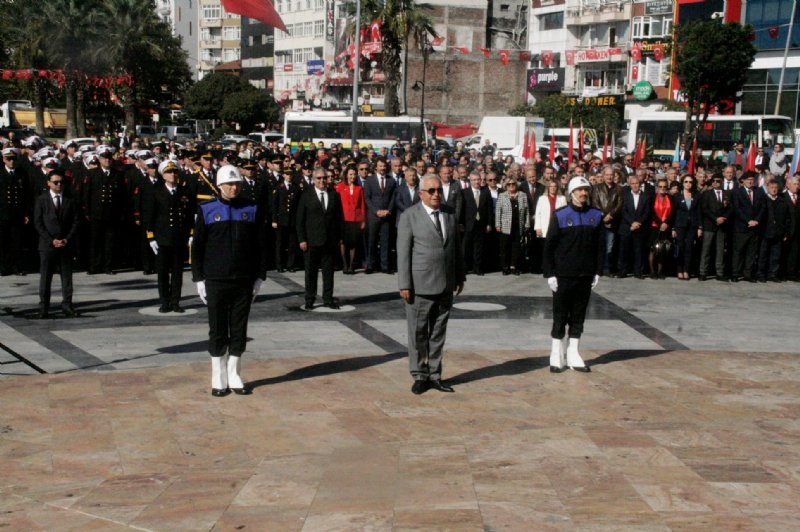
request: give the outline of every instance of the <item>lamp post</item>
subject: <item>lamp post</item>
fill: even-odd
[[[788,55],[789,50],[792,38],[792,34],[794,29],[794,22],[797,6],[797,0],[792,1],[792,9],[789,23],[787,39],[786,40],[783,59],[775,105],[774,112],[775,116],[779,114],[784,81]]]
[[[356,0],[356,9],[354,39],[354,52],[353,63],[354,67],[353,76],[352,114],[351,133],[351,150],[357,140],[358,97],[360,70],[360,29],[361,7],[360,0]]]
[[[420,112],[420,140],[424,142],[425,136],[424,116],[425,112],[425,85],[427,66],[428,56],[430,52],[429,46],[426,35],[422,45],[423,64],[422,81],[417,80],[412,87],[412,90],[417,91],[421,91]]]

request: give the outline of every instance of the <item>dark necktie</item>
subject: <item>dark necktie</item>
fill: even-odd
[[[56,195],[55,200],[56,211],[60,216],[61,210],[61,205],[62,207],[61,201],[61,197],[60,195]]]
[[[320,192],[319,197],[320,195],[320,200],[323,210],[327,209],[326,208],[324,194],[323,192]]]
[[[434,221],[436,230],[442,240],[443,240],[443,233],[440,219],[439,215],[439,211],[433,211],[432,213],[434,217]]]
[[[749,201],[750,199],[751,205],[753,202],[753,198],[752,191],[751,189],[747,189],[748,195]]]
[[[384,177],[382,176],[380,176],[380,187],[381,193],[383,193],[385,188],[384,185]]]
[[[717,196],[718,202],[722,203],[722,195],[721,191],[717,191]]]

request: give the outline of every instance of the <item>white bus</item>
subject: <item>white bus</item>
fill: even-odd
[[[726,153],[731,150],[737,142],[744,142],[746,150],[754,139],[757,146],[764,147],[767,153],[771,153],[772,147],[776,142],[782,144],[787,154],[793,154],[795,141],[793,130],[793,122],[789,117],[774,115],[709,115],[708,120],[700,131],[698,139],[698,147],[702,148],[706,157],[713,151],[722,150]],[[660,157],[673,156],[675,149],[676,141],[683,132],[686,116],[684,112],[654,112],[643,114],[631,120],[628,136],[628,152],[633,153],[642,137],[646,138],[648,148],[653,147],[653,155]]]
[[[300,143],[306,144],[323,142],[326,148],[333,143],[341,143],[346,149],[351,147],[352,116],[345,111],[319,111],[317,112],[285,112],[284,133],[284,143],[291,143],[293,149]],[[421,127],[420,118],[411,116],[385,117],[359,116],[357,120],[357,132],[356,139],[362,147],[370,145],[377,150],[382,147],[389,148],[398,141],[405,143],[415,139],[427,142],[430,137],[430,121],[425,119],[425,129]]]

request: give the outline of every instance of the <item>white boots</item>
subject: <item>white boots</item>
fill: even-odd
[[[569,338],[567,350],[566,354],[567,364],[572,370],[583,372],[588,372],[591,370],[585,364],[578,351],[580,339],[576,338]]]
[[[550,372],[557,373],[563,372],[566,368],[566,339],[557,339],[553,338],[550,357]]]
[[[226,355],[222,357],[211,357],[212,369],[212,396],[221,397],[229,394],[230,390],[228,387],[228,377],[227,362],[228,356]]]
[[[241,356],[226,356],[227,360],[227,375],[228,381],[231,391],[239,395],[248,395],[252,393],[251,389],[249,387],[245,386],[240,376],[241,364]]]

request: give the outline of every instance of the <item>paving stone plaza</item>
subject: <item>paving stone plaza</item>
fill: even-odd
[[[406,355],[406,323],[394,276],[336,275],[336,291],[343,309],[303,311],[303,273],[269,274],[252,312],[242,376],[254,386],[253,396],[211,397],[206,312],[185,274],[183,314],[159,314],[155,277],[128,272],[113,276],[76,274],[74,303],[80,317],[36,320],[38,275],[0,279],[0,526],[5,530],[714,530],[800,530],[800,357],[797,308],[800,283],[765,284],[602,279],[592,298],[581,348],[592,373],[548,372],[551,295],[542,277],[470,276],[453,312],[448,330],[443,377],[457,393],[412,395]],[[60,291],[56,279],[52,307],[58,309]]]

